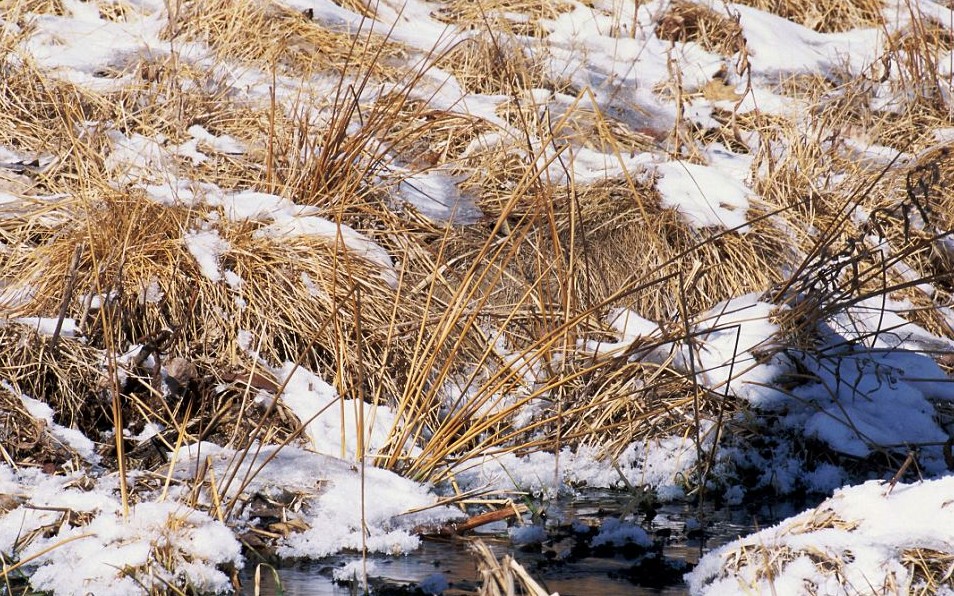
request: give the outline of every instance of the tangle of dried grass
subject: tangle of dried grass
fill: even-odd
[[[676,42],[694,42],[700,44],[706,50],[726,55],[734,54],[737,37],[742,34],[741,28],[735,20],[708,7],[685,0],[677,0],[669,4],[666,11],[657,22],[655,32],[660,39]]]
[[[308,14],[292,10],[274,2],[254,2],[246,0],[218,0],[214,2],[179,2],[170,20],[167,37],[206,42],[221,58],[252,65],[266,72],[277,69],[282,73],[298,77],[307,77],[320,72],[371,72],[386,80],[400,79],[404,72],[397,66],[407,55],[406,48],[376,33],[338,31],[314,21]]]
[[[881,0],[824,0],[820,1],[798,0],[742,0],[742,4],[773,13],[814,30],[823,33],[848,31],[853,29],[877,27],[883,23],[881,11],[883,7]]]

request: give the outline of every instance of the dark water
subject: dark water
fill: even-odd
[[[486,542],[498,557],[510,553],[548,590],[566,596],[598,596],[683,595],[688,593],[681,575],[695,564],[703,554],[738,537],[771,525],[804,509],[812,504],[778,503],[732,507],[704,507],[701,513],[697,507],[680,504],[663,505],[649,514],[632,512],[636,507],[625,495],[600,490],[548,505],[546,524],[553,540],[534,545],[516,546],[508,539],[505,525],[500,523],[470,534]],[[420,549],[407,555],[392,557],[377,555],[370,556],[376,571],[389,586],[412,586],[439,572],[454,588],[465,591],[476,589],[479,577],[475,559],[469,550],[465,539],[425,539]],[[566,526],[571,520],[598,527],[604,520],[622,517],[639,523],[654,538],[655,546],[649,558],[653,565],[635,564],[647,560],[646,553],[585,551],[581,555],[559,560],[552,555],[568,543]],[[270,570],[261,569],[260,593],[267,596],[282,594],[290,596],[349,596],[354,593],[350,587],[336,584],[331,580],[332,569],[356,558],[351,555],[334,557],[319,561],[280,567],[276,571],[282,585],[279,589]],[[243,572],[244,593],[254,594],[253,565]]]

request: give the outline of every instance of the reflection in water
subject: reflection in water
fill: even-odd
[[[662,543],[662,554],[669,565],[685,564],[687,569],[696,564],[703,553],[738,537],[775,523],[804,509],[804,503],[773,503],[759,507],[705,508],[703,515],[706,532],[697,531],[699,512],[695,507],[676,504],[662,506],[644,527]],[[548,589],[564,596],[583,595],[625,596],[686,594],[686,586],[677,578],[662,588],[646,588],[635,585],[627,578],[634,563],[622,556],[591,556],[555,565],[541,549],[518,549],[509,543],[504,526],[486,527],[480,535],[498,557],[510,552]],[[437,573],[442,574],[452,586],[474,591],[479,577],[474,557],[469,553],[465,539],[442,540],[429,539],[415,552],[398,557],[370,556],[377,574],[396,584],[416,584]],[[272,596],[281,593],[290,596],[349,596],[353,593],[349,587],[336,585],[331,579],[334,568],[354,559],[354,555],[331,557],[326,560],[278,569],[282,591],[278,590],[270,571],[263,568],[261,574],[261,595]],[[574,499],[548,505],[549,524],[556,520],[563,524],[578,521],[595,527],[604,520],[625,514],[632,508],[625,495],[606,491],[585,493]],[[243,587],[246,594],[254,594],[253,566],[243,572]]]

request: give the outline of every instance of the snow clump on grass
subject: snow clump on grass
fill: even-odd
[[[776,526],[742,538],[706,555],[687,577],[691,593],[704,596],[735,595],[741,593],[783,594],[812,593],[833,595],[867,593],[934,593],[950,580],[950,566],[954,558],[954,510],[950,507],[954,476],[914,484],[892,484],[873,481],[840,490],[816,508],[787,519]]]
[[[133,506],[124,517],[117,486],[107,478],[91,485],[85,476],[57,477],[30,470],[18,472],[0,463],[0,484],[5,494],[9,488],[24,502],[0,517],[0,549],[8,560],[19,560],[21,566],[29,571],[31,586],[35,589],[66,596],[92,594],[102,596],[147,594],[163,590],[169,585],[188,586],[199,593],[220,593],[232,590],[232,579],[223,569],[236,569],[242,565],[241,546],[230,528],[223,523],[182,503],[171,501],[144,502]]]

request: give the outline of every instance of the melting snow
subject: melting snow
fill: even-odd
[[[217,282],[223,279],[219,264],[223,255],[227,253],[231,248],[229,243],[219,235],[218,231],[214,230],[188,232],[184,234],[183,239],[189,251],[195,258],[203,275],[211,281]]]
[[[719,227],[744,233],[749,229],[746,217],[749,204],[748,200],[751,193],[741,182],[721,169],[689,163],[684,161],[675,161],[659,164],[656,168],[660,178],[655,185],[661,196],[663,206],[676,209],[692,225],[698,228]]]
[[[923,548],[949,553],[954,549],[954,511],[950,506],[954,477],[947,477],[912,485],[899,484],[892,489],[882,482],[874,481],[840,490],[814,510],[804,512],[773,527],[740,539],[706,555],[688,576],[691,593],[711,596],[747,593],[802,594],[806,586],[814,586],[814,592],[829,594],[881,592],[891,586],[910,586],[912,578],[907,567],[896,562],[906,549]],[[737,561],[732,572],[728,572],[726,565],[733,556]],[[813,561],[828,560],[828,565],[818,566]],[[766,574],[766,564],[775,568],[771,574]],[[772,553],[787,553],[783,558]],[[740,559],[743,550],[748,552]]]

